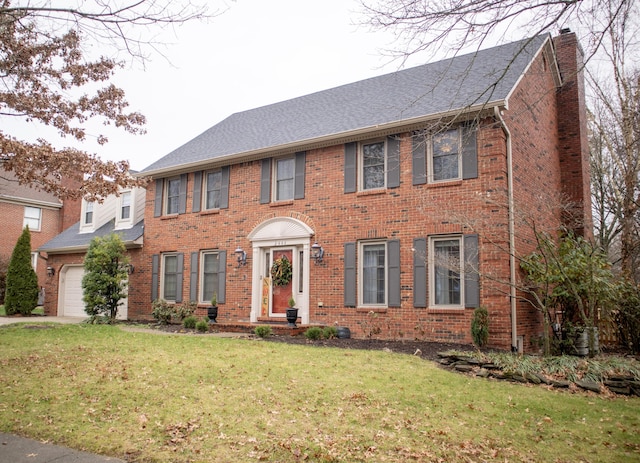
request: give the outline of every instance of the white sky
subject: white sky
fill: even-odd
[[[98,153],[101,158],[112,160],[128,159],[134,170],[141,170],[233,113],[269,104],[396,70],[401,65],[380,52],[390,45],[392,37],[369,32],[366,28],[356,25],[358,0],[239,0],[230,3],[227,11],[207,24],[194,22],[177,29],[176,44],[168,47],[166,54],[170,61],[156,55],[145,71],[119,70],[113,82],[124,89],[131,108],[147,116],[146,135],[133,136],[121,130],[109,130],[109,143],[102,147],[86,142],[82,148]]]

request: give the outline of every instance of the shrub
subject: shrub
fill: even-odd
[[[184,328],[191,329],[195,329],[197,322],[198,321],[196,317],[192,315],[188,315],[190,316],[185,317],[182,322]]]
[[[164,325],[169,324],[174,314],[174,309],[172,305],[168,304],[165,300],[161,299],[156,299],[152,304],[152,314],[153,318],[157,320],[159,324],[163,324]]]
[[[328,326],[323,329],[323,336],[325,339],[329,339],[336,338],[338,333],[337,327],[333,326]]]
[[[174,307],[174,312],[179,321],[183,321],[184,319],[193,315],[197,307],[197,303],[194,301],[186,301]]]
[[[271,327],[267,325],[262,325],[264,326],[259,326],[255,328],[254,332],[257,336],[261,338],[265,338],[271,336],[272,334],[272,329]]]
[[[320,327],[311,327],[306,330],[304,334],[307,339],[312,340],[317,340],[322,339],[323,335],[323,329]]]
[[[209,327],[209,325],[207,321],[203,320],[198,320],[195,326],[195,327],[197,331],[202,333],[208,331]]]
[[[486,307],[481,306],[475,309],[471,323],[471,332],[474,344],[478,347],[482,347],[487,344],[489,333],[489,316]]]
[[[25,227],[13,250],[7,271],[6,280],[6,286],[5,309],[7,315],[13,315],[17,313],[27,316],[31,314],[32,310],[36,308],[38,300],[38,285],[37,276],[31,264],[31,235],[28,227]]]
[[[618,305],[613,318],[618,330],[618,336],[620,344],[622,347],[634,353],[640,353],[640,289],[630,282],[623,281],[619,286],[618,291]]]

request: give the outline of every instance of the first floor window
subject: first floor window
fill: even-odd
[[[201,302],[210,302],[215,292],[218,299],[221,295],[217,294],[219,286],[219,267],[220,263],[219,254],[216,252],[204,252],[202,255],[202,271],[201,275],[202,280],[201,289]]]
[[[431,252],[432,258],[430,262],[430,272],[432,280],[432,303],[436,306],[461,306],[462,302],[462,288],[461,284],[463,271],[462,266],[463,262],[461,241],[461,237],[444,237],[431,239]]]
[[[31,255],[31,264],[34,271],[37,270],[37,264],[38,256],[38,252],[32,252]]]
[[[29,207],[25,207],[24,216],[23,227],[28,226],[31,231],[40,231],[41,223],[41,215],[42,211],[41,208],[33,207]]]
[[[366,306],[386,306],[386,245],[383,241],[376,243],[361,243],[361,305]]]
[[[380,141],[373,143],[363,144],[361,156],[362,162],[362,190],[376,189],[385,187],[385,145],[384,141]]]
[[[162,298],[168,301],[174,301],[177,299],[178,281],[178,256],[174,254],[170,254],[166,255],[163,255],[163,262]]]
[[[276,201],[289,200],[294,199],[295,166],[295,162],[294,158],[276,159],[275,185]]]
[[[174,178],[166,180],[166,208],[165,213],[168,215],[175,214],[179,214],[179,203],[180,189],[181,181],[179,177],[178,178]]]

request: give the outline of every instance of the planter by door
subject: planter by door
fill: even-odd
[[[207,310],[207,314],[209,319],[209,323],[217,323],[218,310],[218,306],[209,306]]]
[[[296,327],[296,323],[298,316],[298,309],[296,308],[289,308],[287,309],[286,310],[286,318],[288,322],[288,326],[291,327]]]

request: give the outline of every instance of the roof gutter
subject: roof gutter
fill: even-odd
[[[509,256],[510,272],[509,291],[511,318],[511,352],[518,352],[517,318],[516,278],[515,239],[514,195],[513,192],[513,170],[512,147],[512,139],[511,134],[501,114],[500,108],[494,107],[495,118],[499,120],[506,137],[507,172],[508,208],[508,224],[509,246]]]
[[[146,171],[138,172],[132,175],[136,177],[162,177],[168,174],[172,175],[194,171],[206,167],[210,167],[212,163],[228,163],[238,160],[246,161],[263,158],[268,154],[276,151],[284,153],[293,152],[302,148],[309,149],[324,146],[355,141],[372,132],[382,132],[389,131],[389,135],[401,128],[406,131],[417,130],[422,123],[437,119],[444,119],[458,116],[462,113],[469,113],[478,112],[492,108],[506,106],[506,102],[501,100],[479,104],[460,109],[382,124],[360,128],[355,130],[287,143],[243,152],[220,156],[199,161]]]

